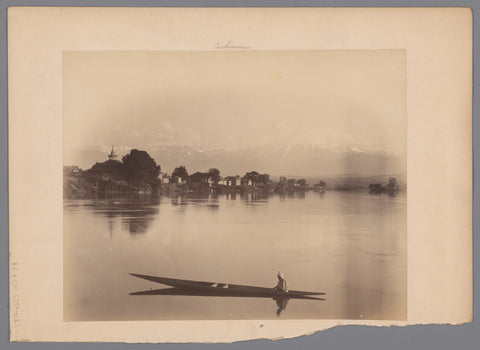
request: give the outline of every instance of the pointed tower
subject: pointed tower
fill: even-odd
[[[117,156],[115,152],[114,153],[114,148],[112,144],[112,146],[111,152],[108,156],[109,160],[116,160]]]

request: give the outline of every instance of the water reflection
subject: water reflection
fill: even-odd
[[[249,293],[232,291],[221,288],[213,288],[209,289],[205,288],[174,287],[170,288],[154,289],[130,293],[130,295],[135,296],[188,296],[211,297],[249,298],[266,298],[274,300],[277,306],[276,314],[279,318],[283,310],[285,310],[289,300],[293,299],[319,301],[324,301],[326,299],[308,295],[294,295],[290,296],[282,295],[270,295],[263,293],[254,293],[256,292]]]
[[[367,319],[406,320],[406,197],[402,192],[395,197],[369,195],[367,192],[328,191],[324,194],[311,191],[304,194],[257,194],[225,193],[217,195],[188,193],[170,196],[65,200],[64,209],[64,319],[75,321],[222,319],[267,319],[279,317],[293,319]],[[151,287],[123,277],[129,269],[154,272],[161,271],[162,275],[198,277],[207,275],[216,280],[237,280],[260,284],[280,268],[296,279],[295,284],[304,285],[307,290],[322,290],[333,296],[326,303],[279,298],[271,294],[267,297],[225,297],[194,294],[176,289],[176,293],[163,291],[156,296],[133,297],[128,294]]]
[[[219,205],[217,204],[209,204],[208,203],[207,208],[212,211],[217,211],[219,209]]]
[[[92,201],[82,202],[81,207],[90,208],[94,214],[106,218],[108,227],[107,229],[111,237],[113,234],[115,220],[120,218],[122,227],[132,235],[144,234],[149,230],[158,215],[160,205],[162,202],[160,195],[138,195],[134,196],[113,196],[98,198]],[[180,193],[168,196],[166,199],[173,207],[177,207],[179,213],[184,213],[189,206],[201,206],[205,207],[212,212],[217,212],[220,208],[219,202],[223,200],[225,201],[241,199],[247,205],[255,205],[267,203],[273,197],[278,197],[282,200],[289,198],[296,198],[305,199],[305,192],[291,192],[280,194],[274,194],[266,192],[246,192],[238,193],[234,192],[222,194],[203,192]]]
[[[134,235],[146,233],[155,219],[159,212],[160,196],[149,195],[147,196],[133,196],[116,198],[114,197],[86,204],[86,206],[92,206],[94,214],[108,219],[108,228],[111,237],[114,224],[114,219],[121,219],[122,227],[129,231],[130,234]]]
[[[279,296],[279,297],[274,298],[274,299],[276,302],[278,308],[276,313],[278,318],[279,317],[280,317],[282,311],[285,310],[288,302],[288,298]]]
[[[396,197],[401,192],[398,190],[376,190],[374,189],[369,191],[369,194],[379,196],[387,194],[389,197]]]
[[[225,196],[226,200],[236,200],[237,198],[237,194],[236,192],[232,192],[230,193],[226,193]]]
[[[251,193],[242,193],[240,194],[240,198],[246,205],[250,205],[263,204],[268,202],[269,200],[273,195],[268,193],[269,192],[255,192]]]
[[[170,201],[173,206],[190,206],[203,205],[213,210],[218,210],[220,201],[234,201],[239,199],[247,205],[266,203],[273,197],[282,196],[284,197],[288,194],[274,194],[266,192],[234,192],[221,194],[204,192],[198,193],[185,193],[180,193],[170,197]],[[305,198],[305,193],[291,193],[287,196],[294,198]]]
[[[264,201],[269,199],[270,195],[269,193],[265,192],[255,192],[251,193],[244,193],[240,195],[240,198],[246,201],[252,202],[253,201]]]
[[[275,193],[263,192],[236,192],[224,193],[194,192],[178,193],[167,197],[173,206],[178,206],[202,204],[207,204],[207,206],[211,206],[217,208],[219,201],[234,201],[239,199],[247,205],[252,204],[266,203],[271,199],[277,197],[283,200],[287,198],[296,199],[305,199],[306,193],[302,191],[296,192]]]
[[[277,195],[280,199],[282,201],[284,201],[288,199],[294,199],[296,198],[301,199],[305,199],[306,195],[306,192],[304,191],[291,191],[287,192],[282,192]]]
[[[171,200],[171,204],[174,206],[178,206],[187,205],[188,201],[186,197],[178,195],[179,196],[172,197]]]
[[[131,217],[127,218],[124,218],[122,221],[123,226],[128,230],[131,235],[143,234],[146,233],[154,219],[153,217]]]
[[[207,208],[212,211],[215,211],[219,209],[218,194],[200,193],[186,193],[182,194],[178,194],[175,196],[170,198],[171,205],[177,207],[181,211],[185,211],[186,207],[191,206],[197,207],[202,206]]]

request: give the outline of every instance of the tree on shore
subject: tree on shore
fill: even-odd
[[[299,179],[297,182],[298,185],[302,187],[303,187],[307,186],[306,181],[306,180],[302,178],[303,179]]]
[[[156,186],[161,167],[151,158],[147,152],[135,149],[132,149],[130,153],[124,156],[122,160],[126,177],[130,185],[139,186],[147,184],[151,186]]]
[[[182,165],[176,168],[175,168],[172,174],[172,178],[174,177],[178,177],[182,179],[182,180],[186,180],[188,177],[188,173],[185,166]]]
[[[269,174],[262,174],[258,176],[258,182],[262,184],[263,185],[267,185],[270,181]]]
[[[252,186],[264,186],[269,184],[270,183],[270,179],[269,174],[261,174],[256,171],[251,171],[246,173],[242,179],[242,184],[246,185],[250,182]]]
[[[399,189],[399,187],[396,178],[392,177],[390,177],[387,186],[387,190],[390,191],[395,191]]]
[[[220,171],[216,168],[210,168],[208,172],[208,176],[212,178],[215,183],[217,183],[220,179]]]
[[[388,182],[385,186],[381,186],[383,185],[379,183],[373,183],[369,185],[370,193],[376,193],[374,194],[383,193],[387,193],[393,195],[394,195],[401,190],[400,189],[397,181],[395,177],[390,177]]]
[[[118,180],[124,179],[126,175],[125,172],[125,166],[120,161],[114,160],[109,160],[102,163],[96,163],[89,169],[85,171],[86,175],[95,179],[103,176],[107,174],[109,178]]]
[[[191,183],[201,183],[203,180],[205,176],[205,174],[201,172],[196,172],[188,177]]]
[[[247,185],[248,185],[250,181],[251,185],[255,186],[258,179],[259,173],[255,171],[250,171],[245,174],[242,179],[242,184]]]

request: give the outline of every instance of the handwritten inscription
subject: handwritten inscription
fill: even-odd
[[[219,42],[215,43],[214,48],[217,49],[248,49],[252,48],[246,45],[238,44],[237,44],[230,40],[226,42]]]
[[[20,297],[19,292],[18,275],[17,277],[18,271],[18,263],[14,262],[11,265],[11,295],[12,299],[11,300],[11,309],[12,319],[13,323],[12,326],[17,327],[20,321]]]

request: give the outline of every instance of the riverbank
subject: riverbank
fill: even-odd
[[[132,195],[145,194],[172,196],[191,194],[197,195],[218,194],[242,194],[246,193],[267,194],[276,194],[285,195],[313,191],[321,193],[328,191],[334,191],[351,192],[369,190],[371,194],[379,194],[386,193],[390,195],[398,193],[401,189],[397,186],[387,191],[389,187],[379,184],[371,184],[367,187],[349,183],[343,185],[325,186],[319,186],[319,184],[310,185],[303,181],[299,181],[292,180],[275,182],[271,181],[265,184],[253,185],[249,184],[233,185],[226,185],[218,183],[199,182],[163,183],[159,180],[153,185],[145,183],[136,184],[136,186],[130,185],[125,181],[110,179],[94,178],[84,174],[76,174],[74,175],[65,175],[63,191],[65,199],[73,199],[92,198],[100,196]]]
[[[99,196],[142,194],[150,194],[172,196],[188,194],[208,194],[212,193],[219,194],[240,194],[244,193],[279,194],[284,194],[302,192],[313,190],[318,191],[318,188],[310,188],[307,186],[290,186],[292,187],[280,186],[273,182],[266,185],[257,186],[251,185],[243,185],[229,186],[217,184],[199,183],[159,183],[155,186],[144,184],[141,186],[130,186],[124,182],[109,180],[93,180],[80,175],[75,176],[64,176],[64,182],[63,191],[65,199],[75,199],[90,198]]]

